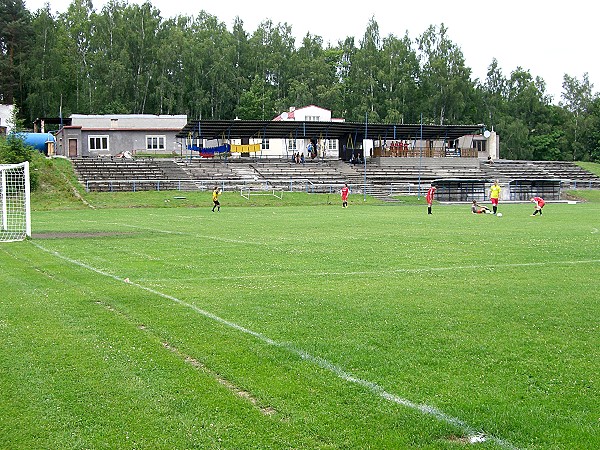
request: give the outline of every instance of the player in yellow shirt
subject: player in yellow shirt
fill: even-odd
[[[213,204],[212,212],[214,212],[216,207],[218,212],[220,212],[220,203],[218,199],[218,198],[221,193],[216,185],[215,187],[212,194]]]
[[[500,195],[501,189],[498,183],[497,179],[492,186],[490,188],[490,198],[493,208],[493,214],[497,214],[497,207]]]

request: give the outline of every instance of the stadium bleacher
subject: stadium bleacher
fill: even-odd
[[[480,180],[487,182],[497,179],[504,185],[525,185],[514,180],[529,180],[526,184],[542,185],[535,180],[560,180],[562,189],[586,188],[600,189],[600,178],[571,162],[497,160],[493,164],[473,158],[407,158],[380,157],[368,159],[366,164],[351,164],[337,159],[309,160],[299,164],[286,159],[258,159],[254,158],[222,159],[153,159],[79,158],[71,160],[80,181],[90,191],[175,189],[182,190],[207,190],[216,184],[226,189],[235,190],[242,188],[262,188],[317,192],[331,192],[338,189],[345,183],[354,186],[353,192],[363,192],[384,199],[389,199],[394,196],[420,193],[437,180],[450,180],[454,182]]]

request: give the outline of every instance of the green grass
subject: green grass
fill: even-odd
[[[597,175],[598,176],[600,176],[600,163],[588,162],[577,162],[576,164],[585,169]]]
[[[339,207],[339,197],[293,195],[287,204],[246,207],[239,194],[223,195],[221,213],[211,213],[209,193],[198,193],[184,206],[171,193],[140,194],[134,205],[155,205],[148,208],[110,208],[131,200],[126,196],[85,196],[98,209],[34,211],[32,241],[0,245],[0,392],[0,441],[5,448],[115,448],[124,449],[253,448],[388,449],[525,448],[530,449],[599,448],[600,333],[598,328],[600,264],[599,203],[547,204],[543,217],[530,217],[531,204],[500,205],[503,217],[470,214],[468,205],[434,205],[434,214],[427,217],[424,205],[378,206],[377,201],[353,197],[349,209]],[[489,438],[484,443],[469,445],[464,440],[482,431]],[[415,405],[437,408],[439,415],[423,413]]]
[[[587,190],[583,189],[579,190],[568,191],[569,196],[576,199],[580,200],[593,202],[600,203],[600,190]]]

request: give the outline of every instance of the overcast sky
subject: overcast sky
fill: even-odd
[[[181,14],[195,16],[201,9],[215,16],[231,30],[236,15],[244,22],[244,29],[251,34],[263,20],[270,19],[275,23],[286,23],[291,26],[298,46],[307,32],[323,37],[325,42],[334,44],[348,36],[355,36],[357,46],[371,17],[378,23],[381,37],[392,34],[400,38],[407,32],[413,41],[431,25],[445,24],[450,39],[462,50],[467,66],[471,68],[473,78],[485,79],[487,69],[493,58],[497,59],[505,77],[519,66],[530,71],[533,77],[540,76],[546,81],[547,93],[553,96],[555,104],[560,100],[564,73],[581,80],[587,71],[594,92],[600,91],[600,60],[597,56],[599,6],[594,2],[575,0],[560,3],[534,0],[506,0],[502,2],[488,2],[465,0],[433,0],[411,1],[370,0],[359,2],[350,1],[280,0],[248,1],[217,0],[208,2],[185,0],[151,0],[152,5],[160,10],[163,19]],[[26,7],[33,12],[48,2],[53,12],[65,12],[71,0],[25,0]],[[99,11],[107,0],[93,0],[94,7]],[[144,2],[141,0],[129,0],[130,4]]]

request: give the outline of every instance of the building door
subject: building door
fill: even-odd
[[[241,138],[241,144],[244,145],[249,145],[249,138],[243,138],[245,137]],[[242,152],[240,156],[243,157],[249,157],[250,155],[250,153],[248,152]],[[256,153],[255,154],[256,156]]]
[[[69,139],[68,142],[69,151],[69,155],[67,155],[71,158],[76,157],[78,156],[77,147],[77,139]]]

